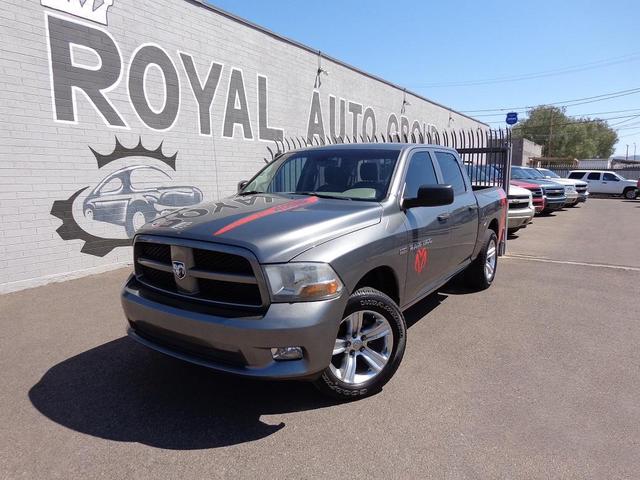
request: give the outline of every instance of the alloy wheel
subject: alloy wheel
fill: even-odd
[[[389,361],[393,347],[394,336],[390,323],[382,314],[368,310],[359,310],[344,318],[341,323],[335,343],[330,368],[333,374],[342,381],[348,384],[359,384],[373,379],[382,371]]]
[[[486,258],[485,265],[485,273],[486,279],[490,282],[493,278],[495,272],[497,260],[497,250],[495,240],[492,238],[487,248]]]

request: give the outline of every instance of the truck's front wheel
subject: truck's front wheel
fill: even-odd
[[[351,295],[338,331],[330,364],[314,383],[322,392],[341,399],[354,399],[377,393],[396,371],[402,359],[406,343],[406,324],[402,313],[394,301],[380,291],[366,287],[358,290]]]

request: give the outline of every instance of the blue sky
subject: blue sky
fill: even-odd
[[[584,0],[532,0],[438,1],[325,0],[320,2],[288,0],[214,0],[212,4],[393,82],[460,111],[527,106],[595,96],[640,87],[640,2],[633,0],[592,1]],[[627,143],[632,156],[634,141],[640,156],[640,92],[634,94],[571,107],[566,112],[571,115],[598,113],[620,129],[616,153],[624,155]],[[552,73],[523,80],[475,85],[468,82],[528,76],[542,72]],[[504,115],[477,117],[496,125],[504,125]],[[455,82],[467,84],[453,87]]]

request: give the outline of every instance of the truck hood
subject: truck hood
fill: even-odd
[[[510,185],[508,198],[509,197],[516,196],[528,196],[530,199],[532,196],[531,192],[529,189],[523,188],[519,186],[514,185]]]
[[[523,182],[539,185],[545,187],[557,187],[562,186],[562,185],[554,181],[549,180],[545,179],[527,179]],[[519,180],[514,180],[517,181]]]
[[[320,198],[316,196],[277,194],[260,194],[245,196],[234,196],[215,202],[203,203],[196,206],[180,210],[159,218],[143,226],[137,233],[149,235],[157,235],[211,242],[243,247],[252,251],[261,263],[287,262],[308,249],[338,237],[381,222],[382,206],[376,202]]]
[[[586,182],[579,180],[564,178],[554,178],[549,180],[564,185],[582,186],[586,186],[588,185]]]

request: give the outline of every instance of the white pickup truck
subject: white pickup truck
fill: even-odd
[[[512,234],[521,229],[526,227],[531,221],[535,214],[535,209],[532,200],[532,194],[530,190],[513,185],[510,185],[508,195],[508,219],[507,224],[508,232]]]
[[[634,199],[638,196],[637,182],[634,180],[629,180],[612,171],[590,170],[575,170],[568,173],[568,178],[576,180],[583,180],[587,182],[589,192],[594,194],[615,195],[621,195],[628,199]]]

